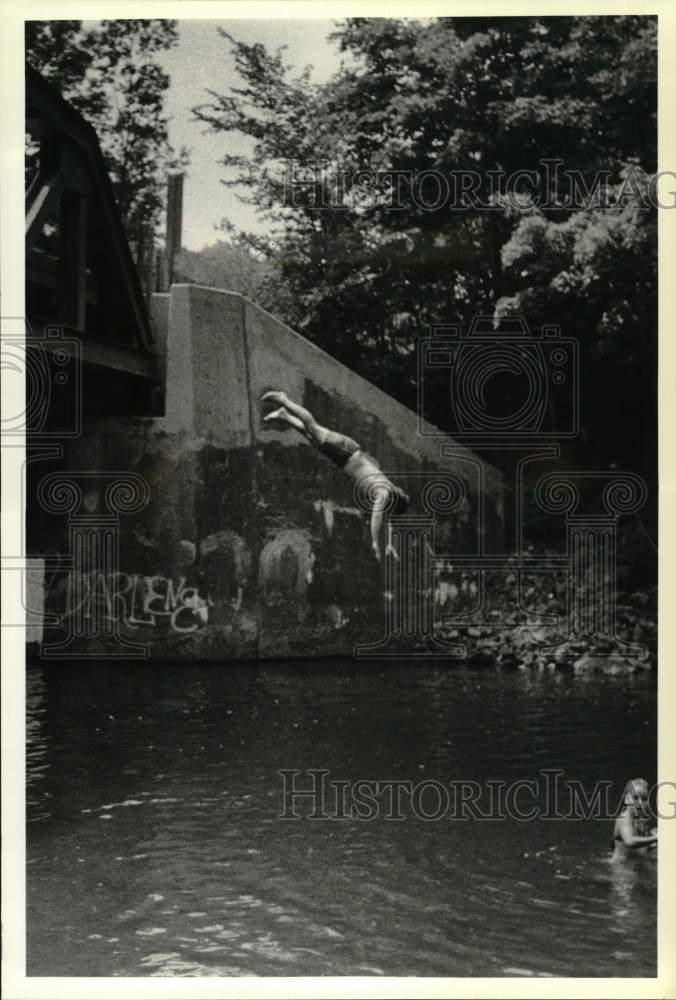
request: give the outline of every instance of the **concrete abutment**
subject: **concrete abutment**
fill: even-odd
[[[351,654],[353,646],[368,644],[382,632],[386,567],[371,556],[367,525],[347,477],[294,430],[263,425],[259,399],[266,390],[278,387],[313,411],[320,421],[355,438],[412,498],[411,513],[434,519],[434,549],[437,556],[501,551],[504,488],[500,474],[467,449],[454,446],[452,456],[442,454],[450,438],[421,434],[417,416],[239,294],[182,284],[153,300],[152,313],[160,344],[165,345],[165,416],[161,418],[99,418],[87,422],[83,436],[67,445],[63,460],[35,463],[29,478],[29,541],[33,553],[56,550],[62,562],[46,579],[45,608],[61,616],[61,627],[42,629],[43,647],[61,641],[67,657],[73,620],[93,623],[91,631],[72,636],[73,648],[106,657],[119,638],[143,646],[153,658],[214,659]],[[94,546],[81,561],[69,548],[73,518],[81,525],[107,517],[114,523],[119,542],[114,565],[97,566]],[[38,499],[39,482],[47,473],[86,483],[78,510],[46,511]],[[148,496],[124,507],[111,501],[110,478],[147,482]],[[100,624],[106,620],[115,624],[108,632]]]

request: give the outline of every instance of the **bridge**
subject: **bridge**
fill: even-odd
[[[299,436],[263,425],[258,401],[265,390],[278,386],[315,411],[324,422],[355,437],[412,496],[414,508],[433,517],[441,546],[466,555],[501,551],[504,490],[501,475],[467,449],[442,436],[426,434],[417,416],[238,293],[176,284],[159,294],[142,288],[94,129],[31,67],[26,68],[26,131],[29,138],[26,203],[27,350],[29,375],[41,374],[28,426],[27,515],[34,628],[31,635],[50,658],[231,658],[290,655],[350,655],[356,641],[377,641],[382,629],[384,578],[371,553],[364,520],[348,479]]]
[[[52,382],[57,372],[74,378],[80,387],[83,414],[148,416],[162,411],[161,357],[149,320],[147,304],[133,260],[96,133],[84,119],[39,73],[26,65],[26,132],[28,139],[26,166],[26,212],[25,217],[27,338],[35,358],[48,367]],[[64,342],[69,361],[64,363]]]

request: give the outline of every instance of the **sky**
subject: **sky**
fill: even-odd
[[[190,149],[191,161],[184,187],[183,228],[183,246],[191,250],[198,250],[215,242],[221,236],[216,229],[224,217],[237,228],[262,234],[268,227],[257,218],[254,207],[238,202],[235,189],[225,187],[221,182],[226,175],[226,168],[218,162],[227,153],[241,153],[247,150],[236,135],[208,133],[205,125],[193,119],[190,108],[209,101],[208,89],[227,94],[230,86],[241,82],[236,72],[231,44],[218,33],[219,25],[239,40],[247,43],[260,42],[270,49],[287,44],[286,60],[299,71],[307,64],[314,65],[313,78],[317,83],[328,79],[339,67],[340,55],[335,44],[328,41],[328,36],[335,27],[335,22],[325,19],[301,20],[231,20],[227,21],[179,20],[179,42],[171,51],[162,54],[160,61],[171,80],[166,102],[171,142],[174,147],[186,146]]]

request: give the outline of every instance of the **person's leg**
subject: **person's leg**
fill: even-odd
[[[345,435],[331,430],[319,424],[308,410],[288,398],[284,392],[268,391],[262,397],[261,402],[276,402],[281,404],[280,409],[265,417],[264,421],[280,418],[295,427],[320,451],[343,469],[354,453],[361,450],[360,446],[357,442]]]
[[[306,435],[306,429],[304,423],[297,417],[290,414],[283,406],[278,409],[268,414],[263,418],[263,422],[266,423],[277,420],[288,424],[296,429],[302,434]]]
[[[310,411],[300,405],[289,399],[287,395],[283,392],[275,391],[268,391],[262,397],[262,402],[275,402],[279,404],[309,427],[317,423]]]
[[[301,422],[303,426],[303,432],[314,444],[321,445],[325,440],[330,431],[317,422],[311,412],[302,406],[289,399],[285,392],[275,391],[268,391],[262,397],[262,402],[276,402],[291,415]]]

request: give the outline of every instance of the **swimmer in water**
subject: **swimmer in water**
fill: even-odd
[[[406,493],[391,482],[378,465],[376,460],[361,448],[359,444],[351,438],[320,425],[308,410],[289,399],[284,392],[268,391],[262,397],[262,402],[277,404],[279,408],[263,417],[264,422],[281,421],[293,427],[300,433],[319,451],[334,462],[356,485],[366,484],[370,507],[370,533],[373,552],[377,560],[381,560],[380,533],[384,512],[401,516],[408,508],[410,501]]]
[[[622,807],[619,815],[615,820],[612,845],[615,857],[624,857],[636,851],[643,853],[648,849],[654,849],[657,844],[657,829],[650,826],[649,797],[648,783],[641,777],[628,782],[625,788]]]

